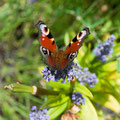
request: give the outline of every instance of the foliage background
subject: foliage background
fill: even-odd
[[[51,30],[56,42],[58,47],[62,47],[68,43],[84,26],[89,26],[91,33],[88,38],[85,42],[83,49],[80,50],[80,54],[84,56],[82,60],[77,59],[83,67],[90,67],[92,72],[96,72],[96,69],[92,69],[92,64],[89,64],[89,56],[87,56],[87,48],[89,48],[91,53],[96,45],[106,40],[110,35],[110,34],[114,34],[116,37],[113,57],[120,55],[120,1],[118,0],[71,0],[35,0],[1,0],[0,3],[0,120],[27,120],[28,116],[31,106],[37,103],[39,105],[43,101],[28,94],[22,94],[12,93],[3,89],[4,85],[10,84],[18,81],[25,84],[30,85],[38,85],[41,81],[42,77],[38,69],[44,65],[40,55],[39,56],[39,51],[38,32],[34,25],[39,19],[44,21]],[[118,94],[112,95],[119,101],[118,95],[120,90],[120,74],[117,70],[116,59],[111,63],[107,63],[102,69],[100,65],[97,69],[98,70],[97,75],[111,84],[113,89],[111,91],[115,90]],[[120,109],[112,106],[113,103],[109,105],[109,109],[111,108],[115,113],[111,115],[107,112],[104,111],[101,105],[97,108],[98,115],[100,120],[114,119],[116,120],[120,119],[120,118],[116,117],[120,114]],[[97,93],[98,97],[96,100],[99,98],[104,97],[105,93],[103,91],[102,95]],[[93,90],[94,94],[97,90],[97,86]],[[118,107],[119,103],[114,102]],[[102,90],[106,88],[106,86],[101,88]]]

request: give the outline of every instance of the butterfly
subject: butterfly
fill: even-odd
[[[56,45],[55,41],[49,29],[45,24],[43,21],[37,21],[39,22],[35,25],[38,29],[40,34],[40,51],[42,55],[46,60],[48,65],[53,69],[51,70],[58,70],[58,71],[65,68],[69,64],[73,61],[76,56],[77,58],[78,51],[81,46],[83,42],[87,35],[88,37],[89,33],[90,35],[89,28],[87,28],[87,27],[83,29],[80,33],[78,33],[67,47],[65,50],[66,51],[60,50],[58,49]]]

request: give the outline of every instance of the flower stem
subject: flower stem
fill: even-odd
[[[55,91],[42,88],[38,88],[37,86],[29,86],[21,84],[14,83],[12,84],[11,84],[7,86],[3,87],[6,89],[8,89],[12,91],[13,92],[26,93],[30,93],[36,96],[45,95],[57,95],[61,92],[57,91]]]
[[[72,95],[74,88],[75,84],[75,80],[76,80],[74,77],[73,79],[70,83],[71,88],[70,86],[70,92],[68,92]]]
[[[119,55],[117,56],[116,56],[107,61],[103,63],[100,63],[93,67],[93,66],[90,68],[95,69],[104,65],[112,61],[114,61],[120,57],[120,55]]]

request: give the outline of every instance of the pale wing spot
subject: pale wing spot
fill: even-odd
[[[40,24],[40,29],[43,33],[45,25],[44,24]]]
[[[81,42],[81,39],[78,39],[79,42]]]
[[[79,45],[79,43],[76,44]]]
[[[44,24],[40,24],[40,29],[44,36],[49,34],[49,28],[47,32],[45,32],[44,28],[47,26]]]
[[[51,38],[51,41],[55,40],[53,39],[55,38]]]
[[[82,38],[84,38],[86,35],[87,34],[85,30],[84,30],[80,32],[82,32],[82,33],[80,37],[79,38],[79,34],[78,33],[77,38],[79,41],[80,42]]]
[[[49,29],[47,30],[48,31],[43,33],[46,35],[50,34],[49,33]]]
[[[45,40],[43,37],[42,40]]]
[[[82,31],[82,34],[79,39],[81,39],[86,36],[86,31]]]

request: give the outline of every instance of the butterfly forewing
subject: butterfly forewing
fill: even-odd
[[[41,32],[40,37],[40,45],[47,49],[51,52],[56,52],[57,48],[53,37],[50,31],[46,25],[41,21],[39,21],[36,25],[40,31]]]
[[[88,34],[89,36],[89,28],[87,28],[83,29],[80,33],[78,33],[74,39],[72,41],[67,47],[65,51],[66,54],[68,54],[78,51],[82,44],[85,38],[85,36],[86,38]]]

